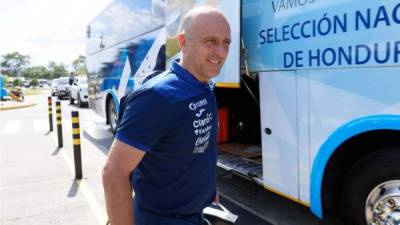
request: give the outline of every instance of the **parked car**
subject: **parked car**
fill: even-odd
[[[23,81],[22,85],[23,83],[23,87],[28,88],[30,85],[30,80],[26,80],[24,81]]]
[[[80,76],[76,78],[75,79],[71,87],[70,88],[69,98],[70,100],[70,104],[74,104],[75,100],[77,100],[78,106],[81,107],[88,104],[88,90],[87,77],[85,76]]]
[[[57,77],[55,80],[54,78],[51,82],[50,89],[51,96],[53,96],[57,95],[57,88],[58,80],[59,80]]]
[[[48,88],[49,86],[49,84],[47,80],[45,79],[40,79],[38,80],[39,82],[39,87],[42,88]]]
[[[62,99],[68,97],[69,95],[69,89],[70,87],[69,82],[69,78],[67,77],[60,77],[58,80],[56,87],[58,100],[59,99]]]

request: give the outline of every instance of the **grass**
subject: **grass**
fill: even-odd
[[[23,88],[23,91],[25,96],[30,95],[37,95],[41,93],[41,89],[38,87],[36,88]],[[17,88],[15,87],[7,87],[7,89],[10,93],[11,90],[15,90]]]
[[[36,88],[37,89],[32,88],[28,88],[24,90],[24,95],[37,95],[41,93],[41,92],[40,90]]]

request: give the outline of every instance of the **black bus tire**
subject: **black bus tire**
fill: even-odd
[[[117,116],[116,107],[114,102],[113,99],[110,99],[107,103],[107,121],[109,121],[110,130],[114,135],[116,132],[116,128],[117,120],[116,122]]]
[[[386,198],[383,197],[382,188],[387,189],[385,194],[390,194],[400,198],[400,147],[388,148],[369,154],[358,162],[356,164],[351,170],[343,186],[343,197],[342,214],[347,225],[366,225],[372,224],[371,219],[367,224],[367,212],[374,218],[377,214],[372,213],[378,204],[376,203],[384,203]],[[384,185],[396,186],[395,190]],[[367,199],[370,204],[366,205]],[[399,206],[400,208],[400,202],[398,202]]]

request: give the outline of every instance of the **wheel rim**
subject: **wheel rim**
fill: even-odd
[[[366,220],[368,225],[400,225],[400,180],[392,180],[380,184],[373,189],[370,193],[366,201],[365,210]]]
[[[114,103],[112,102],[110,102],[109,112],[110,120],[110,125],[112,130],[115,130],[116,126],[117,116]]]

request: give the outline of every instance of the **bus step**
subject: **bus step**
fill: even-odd
[[[262,163],[260,162],[234,155],[227,153],[223,154],[218,155],[218,161],[217,165],[222,169],[233,172],[237,173],[247,178],[251,177],[251,180],[255,180],[256,183],[262,184]]]

